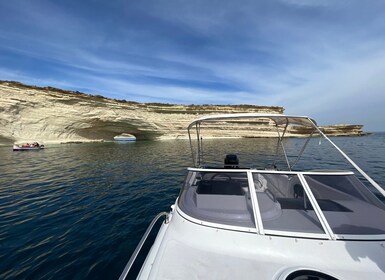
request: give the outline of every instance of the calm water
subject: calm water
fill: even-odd
[[[177,196],[186,171],[186,167],[191,165],[190,149],[187,140],[157,142],[141,142],[124,144],[110,143],[71,145],[53,145],[42,151],[12,152],[10,147],[0,147],[0,279],[117,279],[151,220],[159,211],[167,211]],[[332,139],[381,185],[385,187],[385,134],[378,133],[364,137],[344,137]],[[224,154],[233,152],[232,147],[236,144],[241,150],[240,157],[241,163],[247,164],[268,158],[268,154],[275,151],[275,142],[267,139],[260,140],[258,145],[253,139],[209,141],[204,145],[205,150],[212,158],[217,154],[221,160]],[[338,167],[334,154],[327,155],[328,146],[315,140],[310,145],[314,147],[322,147],[323,151],[314,151],[304,154],[305,161],[297,166],[302,169],[312,164],[315,168],[327,168],[331,166],[320,164],[314,165],[315,159],[326,161]],[[287,143],[291,152],[298,149],[303,140],[290,138]]]

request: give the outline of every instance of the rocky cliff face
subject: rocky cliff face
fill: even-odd
[[[8,82],[2,81],[0,85],[0,142],[10,143],[15,141],[30,140],[41,140],[47,142],[61,142],[103,140],[112,140],[114,136],[124,133],[134,134],[138,139],[169,139],[186,138],[186,127],[193,120],[203,115],[211,114],[255,112],[260,113],[283,113],[284,109],[280,107],[276,107],[245,105],[182,105],[130,102],[123,100],[117,100],[76,92],[62,90],[49,87],[44,88],[28,86],[15,82]],[[335,135],[362,135],[362,126],[352,125],[328,126],[325,131]],[[246,123],[236,130],[221,131],[221,136],[234,137],[254,137],[249,124]],[[276,134],[266,128],[265,123],[260,123],[258,128],[266,138]],[[292,131],[292,135],[302,135],[302,131]]]

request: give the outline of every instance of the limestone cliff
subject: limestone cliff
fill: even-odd
[[[133,134],[139,139],[167,139],[186,138],[186,127],[193,120],[203,115],[211,114],[255,112],[264,113],[283,113],[284,109],[280,107],[245,105],[184,105],[149,103],[140,103],[106,98],[96,95],[90,95],[78,92],[66,91],[50,87],[39,87],[29,86],[16,82],[0,81],[0,142],[10,143],[15,141],[30,140],[41,140],[46,142],[62,142],[100,140],[112,140],[114,136],[123,133]],[[362,126],[349,126],[343,125],[326,127],[326,131],[336,135],[362,135]],[[220,136],[253,137],[249,124],[244,124],[240,129],[223,131]],[[273,136],[272,131],[266,129],[262,122],[259,127],[264,136]],[[293,131],[292,135],[302,135],[302,131]]]

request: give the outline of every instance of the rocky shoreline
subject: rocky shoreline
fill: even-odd
[[[105,141],[112,141],[113,137],[122,133],[129,133],[135,135],[138,140],[186,139],[186,127],[191,121],[204,115],[230,113],[260,113],[279,114],[284,112],[284,108],[277,106],[233,105],[188,105],[153,103],[141,103],[123,100],[110,99],[99,95],[94,95],[48,87],[39,87],[26,85],[11,81],[0,81],[0,143],[11,143],[24,140],[39,140],[48,143],[71,143]],[[331,125],[323,127],[326,134],[333,136],[358,136],[367,134],[362,131],[363,125]],[[256,137],[246,124],[239,128],[221,131],[221,136],[228,137]],[[258,127],[259,136],[266,137],[276,137],[275,132],[266,128],[266,124],[260,123]],[[288,136],[299,137],[307,133],[303,128],[299,127],[290,131]],[[213,127],[212,137],[219,137],[214,132],[215,127]]]

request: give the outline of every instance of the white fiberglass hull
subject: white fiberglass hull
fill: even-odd
[[[285,279],[291,272],[303,269],[308,269],[325,273],[338,279],[385,279],[385,241],[375,241],[365,242],[361,241],[323,240],[262,235],[246,232],[240,232],[204,226],[189,221],[179,214],[180,209],[176,208],[170,222],[163,225],[137,279],[280,279]]]

